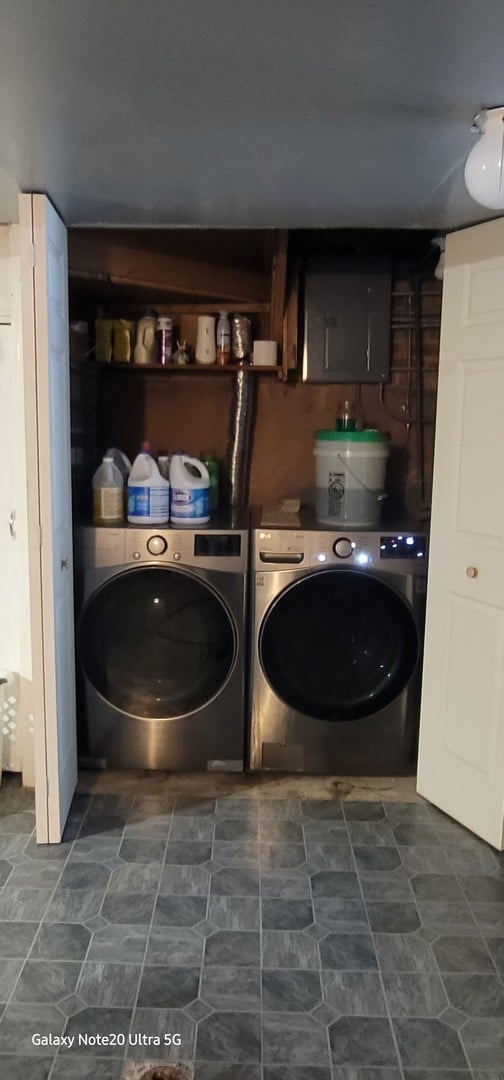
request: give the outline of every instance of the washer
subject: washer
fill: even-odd
[[[78,528],[76,539],[76,587],[77,607],[76,648],[78,675],[78,722],[81,762],[90,766],[174,770],[243,770],[245,734],[245,650],[248,538],[246,527],[192,529],[162,527]]]
[[[252,534],[252,644],[250,720],[250,768],[345,775],[399,775],[413,772],[417,745],[427,565],[427,537],[423,529],[397,529],[336,531],[316,524],[306,527],[279,528],[255,527]]]

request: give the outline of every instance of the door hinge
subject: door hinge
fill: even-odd
[[[38,530],[38,534],[39,548],[41,549],[43,544],[42,527],[39,523]]]
[[[36,248],[34,243],[31,243],[30,248],[30,252],[31,266],[34,270],[36,263]]]

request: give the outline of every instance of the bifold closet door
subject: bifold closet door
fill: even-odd
[[[504,453],[504,224],[503,218],[449,235],[446,244],[435,453],[418,774],[418,792],[500,851],[504,848],[504,504],[502,474]]]
[[[42,195],[20,195],[20,237],[22,292],[23,355],[25,376],[26,439],[30,548],[30,598],[32,623],[37,842],[60,842],[77,780],[77,758],[73,604],[71,477],[67,243],[66,228],[48,199]]]

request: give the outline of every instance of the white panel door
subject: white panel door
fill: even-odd
[[[18,533],[17,515],[19,511],[19,473],[16,460],[17,422],[16,396],[17,360],[13,328],[9,322],[0,322],[0,400],[2,404],[2,422],[0,426],[0,457],[2,473],[0,489],[0,668],[19,672],[21,653],[19,595],[20,580],[17,537]]]
[[[427,608],[417,791],[499,850],[504,848],[504,301],[504,219],[451,234],[447,239],[444,283]]]
[[[0,400],[1,404],[0,447],[1,476],[0,495],[0,667],[31,678],[26,507],[26,474],[25,465],[23,375],[20,317],[20,267],[17,226],[0,226]]]
[[[38,559],[31,558],[34,639],[38,637],[41,653],[34,661],[34,680],[36,684],[35,733],[37,838],[39,842],[60,842],[77,778],[72,550],[68,295],[66,229],[47,198],[41,195],[20,195],[20,224],[22,248],[23,320],[26,376],[25,380],[27,416],[32,411],[36,433],[36,443],[31,432],[33,454],[29,458],[32,487],[31,512],[32,525],[38,509],[41,533]]]

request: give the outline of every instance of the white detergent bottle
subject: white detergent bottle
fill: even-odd
[[[170,484],[160,473],[156,462],[149,452],[142,451],[135,459],[128,480],[128,493],[127,516],[128,522],[139,525],[146,524],[165,524],[169,522]]]
[[[123,497],[124,487],[123,478],[120,471],[115,464],[111,456],[105,455],[93,478],[93,523],[97,525],[117,525],[122,523],[124,519],[124,504]]]
[[[114,464],[119,470],[123,478],[124,483],[127,484],[127,482],[131,468],[131,462],[124,452],[117,448],[109,448],[106,452],[106,457],[112,458]]]
[[[174,454],[171,459],[170,468],[171,502],[170,518],[173,524],[194,526],[207,524],[210,520],[209,501],[209,474],[207,468],[199,459],[183,454]]]

